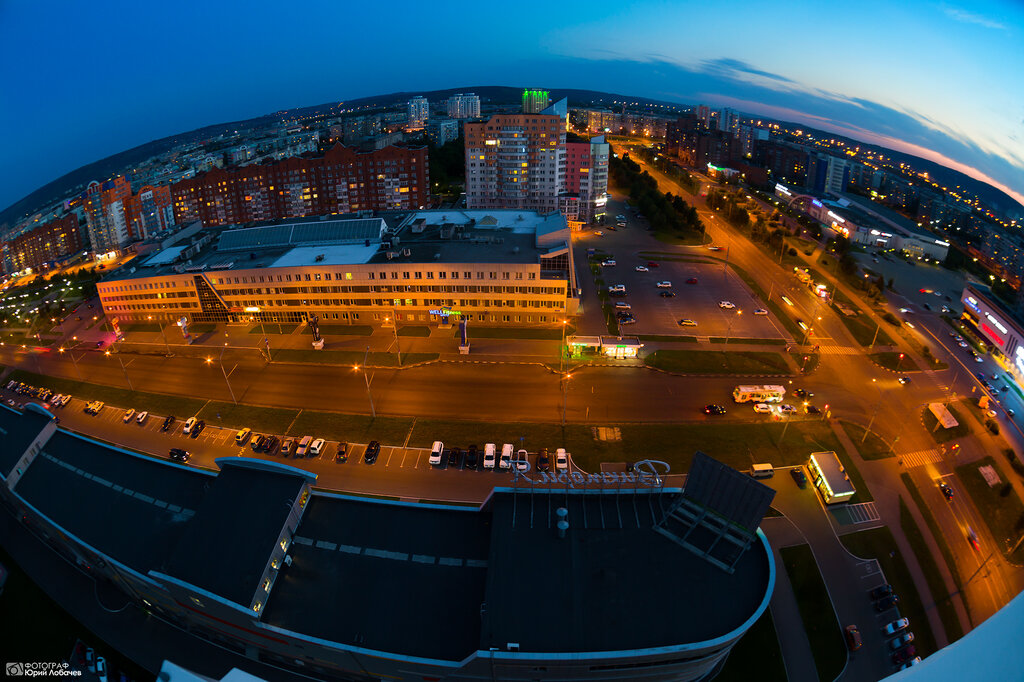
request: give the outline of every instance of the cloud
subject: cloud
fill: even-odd
[[[1008,30],[1006,25],[978,14],[957,8],[943,5],[941,10],[949,17],[958,22],[978,25],[987,28],[999,30]]]
[[[701,65],[705,71],[727,77],[734,77],[735,72],[740,72],[792,84],[797,83],[787,77],[757,69],[743,61],[729,58],[722,58],[718,59],[701,61]]]

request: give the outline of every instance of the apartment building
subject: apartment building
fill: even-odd
[[[45,264],[60,260],[78,252],[84,247],[77,214],[70,213],[33,228],[3,242],[0,246],[4,273],[9,274],[30,268],[34,271],[42,270]]]

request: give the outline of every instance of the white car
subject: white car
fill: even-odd
[[[564,448],[559,448],[556,450],[555,461],[556,470],[568,470],[568,456]]]
[[[772,409],[770,405],[765,403],[756,403],[753,408],[756,413],[771,413]]]
[[[512,456],[511,449],[506,449],[504,447],[499,459],[499,469],[504,470],[508,470],[511,466]]]
[[[631,304],[627,302],[623,301],[617,301],[614,308],[622,310],[627,310],[631,309]]]
[[[783,404],[785,405],[780,405],[778,409],[780,413],[785,414],[793,414],[797,413],[797,409],[793,406],[788,404]]]
[[[602,266],[616,266],[617,262],[613,259],[609,259],[602,262]]]
[[[319,438],[312,442],[309,451],[310,456],[316,457],[321,455],[325,447],[326,443],[325,439]]]
[[[432,445],[431,451],[428,462],[432,465],[440,465],[443,460],[443,442],[439,441],[434,441]]]
[[[523,449],[519,449],[516,454],[516,458],[515,463],[517,469],[521,471],[526,471],[529,467],[528,455],[527,450]]]
[[[913,642],[915,638],[913,632],[906,632],[906,633],[896,638],[890,642],[890,647],[893,651],[899,649]]]
[[[599,230],[595,232],[596,235],[602,237],[604,236],[604,232],[600,230]]]
[[[767,316],[769,312],[765,309],[755,309],[752,314],[756,315]]]
[[[984,361],[982,357],[980,356],[976,356],[975,355],[974,360],[977,363],[981,363]]]
[[[485,444],[483,460],[483,465],[484,469],[495,469],[496,465],[496,457],[494,444]]]
[[[997,417],[997,412],[993,409],[988,409],[985,414],[990,418],[994,418],[993,419]]]
[[[719,303],[719,307],[725,309],[733,309],[736,307],[735,306],[732,302],[728,301],[720,301]]]
[[[885,626],[884,630],[883,630],[886,636],[890,636],[908,627],[909,623],[909,619],[904,617],[890,623]]]
[[[647,266],[639,265],[635,267],[635,271],[640,272],[649,272],[649,268]]]
[[[95,673],[101,682],[107,682],[108,677],[107,666],[105,658],[97,655],[95,663]]]
[[[185,434],[190,434],[195,425],[198,421],[196,417],[190,417],[186,422],[182,432]]]
[[[124,414],[123,419],[123,423],[128,423],[132,420],[135,415],[135,411],[134,408],[129,408]]]
[[[672,284],[671,281],[660,281],[662,282],[658,282],[656,286],[659,288],[672,288]]]
[[[137,424],[144,424],[148,417],[148,411],[142,411],[137,415],[136,420]]]

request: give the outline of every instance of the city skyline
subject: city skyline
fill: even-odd
[[[425,91],[485,84],[590,89],[689,104],[707,103],[805,124],[931,159],[991,184],[1024,203],[1024,97],[1000,81],[998,73],[1012,73],[1022,60],[1013,43],[1024,25],[1024,11],[1006,2],[973,3],[970,10],[952,4],[919,2],[893,7],[878,2],[854,11],[845,7],[823,9],[804,3],[767,6],[739,2],[728,16],[694,3],[670,6],[643,2],[595,7],[592,15],[558,23],[551,29],[478,33],[472,26],[498,19],[498,9],[475,8],[472,17],[382,24],[371,9],[312,3],[307,9],[321,20],[301,24],[302,41],[284,37],[288,50],[268,49],[261,38],[273,24],[270,4],[257,4],[242,17],[228,7],[181,7],[171,16],[149,7],[99,16],[69,2],[45,15],[34,6],[5,5],[0,11],[0,25],[5,26],[3,80],[14,94],[0,116],[6,160],[0,202],[4,207],[73,169],[149,141],[212,124],[248,118],[290,108],[401,91]],[[459,49],[421,47],[418,35],[460,35]],[[349,31],[337,41],[338,26],[379,26],[381,31]],[[47,50],[35,47],[40,25],[47,27]],[[393,47],[384,54],[374,51],[383,34]],[[352,69],[373,53],[372,68]],[[69,64],[83,65],[83,76],[69,70]],[[224,39],[227,25],[239,39]]]

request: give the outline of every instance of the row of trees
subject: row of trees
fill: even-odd
[[[609,175],[612,182],[617,186],[626,190],[633,204],[648,220],[653,230],[665,232],[703,234],[704,228],[695,208],[686,203],[681,197],[660,191],[654,178],[645,171],[641,172],[641,167],[626,154],[620,159],[612,156],[609,165]]]

